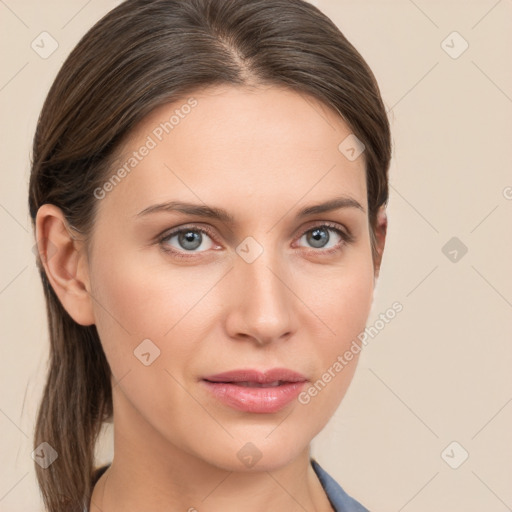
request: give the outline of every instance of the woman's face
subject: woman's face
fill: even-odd
[[[137,451],[165,459],[176,449],[227,470],[242,471],[260,457],[257,468],[274,469],[296,458],[330,419],[348,388],[358,356],[340,370],[336,364],[364,328],[373,298],[374,275],[369,232],[364,154],[354,145],[350,130],[341,118],[310,97],[278,87],[250,89],[225,86],[207,89],[153,111],[131,135],[108,184],[96,191],[98,212],[88,259],[88,280],[96,325],[113,374],[114,418],[118,437]],[[235,370],[253,370],[262,374],[275,368],[293,371],[295,378],[277,372],[266,379],[279,382],[255,385],[258,373],[214,377]],[[344,203],[336,208],[300,213],[305,209],[343,198]],[[320,379],[316,394],[307,392]],[[226,219],[212,215],[221,211]]]

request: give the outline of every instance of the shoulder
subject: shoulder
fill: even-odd
[[[314,458],[311,458],[311,463],[328,497],[328,498],[336,512],[369,512],[367,508],[366,508],[345,492],[342,488],[319,464]]]

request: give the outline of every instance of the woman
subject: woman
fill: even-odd
[[[391,147],[388,121],[375,78],[361,56],[326,16],[303,0],[128,0],[111,11],[84,36],[62,67],[43,106],[34,141],[29,206],[40,254],[39,267],[46,297],[51,345],[50,365],[35,432],[36,471],[47,511],[271,511],[277,510],[366,511],[310,456],[310,443],[335,412],[353,377],[359,351],[352,349],[367,320],[384,247]],[[114,456],[111,464],[97,469],[93,456],[98,433],[105,421],[114,422]],[[351,348],[353,357],[342,366],[337,359]]]

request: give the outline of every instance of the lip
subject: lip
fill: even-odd
[[[204,377],[202,381],[207,389],[219,400],[230,407],[246,412],[257,413],[273,413],[277,412],[293,401],[303,388],[307,380],[302,374],[283,368],[273,368],[265,371],[260,371],[252,369],[242,369],[230,371]],[[262,385],[275,383],[280,380],[279,385],[270,387],[261,387]],[[255,382],[259,387],[249,385]],[[250,384],[242,386],[241,382]]]

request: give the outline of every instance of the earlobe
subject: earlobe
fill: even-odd
[[[40,260],[50,284],[55,292],[64,308],[77,323],[85,326],[94,324],[92,299],[89,292],[89,282],[88,267],[83,243],[72,232],[60,208],[50,204],[44,204],[39,208],[36,218],[36,238]]]
[[[376,216],[376,223],[374,231],[375,235],[375,242],[376,256],[374,265],[375,271],[374,278],[377,279],[379,275],[385,245],[387,230],[387,217],[386,208],[383,204],[379,209]]]

